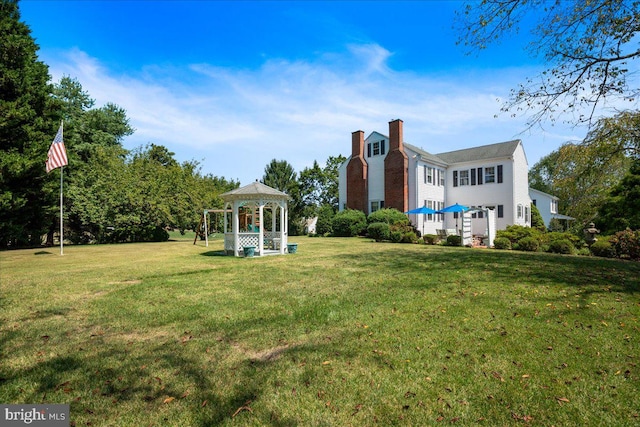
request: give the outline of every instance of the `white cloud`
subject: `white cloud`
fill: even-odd
[[[202,171],[246,183],[262,177],[264,168],[272,158],[288,160],[298,171],[318,160],[321,164],[330,156],[349,155],[351,132],[362,128],[366,134],[376,130],[387,134],[389,121],[398,118],[404,119],[405,140],[434,153],[523,137],[530,165],[559,146],[572,131],[560,127],[556,133],[547,131],[518,136],[525,129],[524,118],[513,119],[503,115],[494,118],[500,107],[498,98],[506,96],[521,76],[514,69],[477,73],[460,71],[450,75],[429,76],[393,71],[386,62],[393,54],[377,44],[349,45],[346,52],[321,55],[314,61],[267,60],[259,69],[238,69],[199,64],[183,67],[150,66],[136,73],[118,74],[84,52],[75,50],[53,56],[42,53],[56,82],[64,75],[74,76],[100,105],[110,101],[126,109],[136,133],[125,142],[128,148],[151,142],[167,146],[179,160],[204,159]]]

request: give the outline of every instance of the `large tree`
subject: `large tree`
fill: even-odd
[[[637,140],[633,135],[638,133],[637,123],[640,119],[640,112],[626,112],[614,117],[599,120],[582,143],[567,143],[543,158],[532,167],[529,173],[529,184],[533,188],[558,196],[560,200],[560,211],[577,219],[577,227],[594,220],[599,209],[609,196],[610,189],[617,185],[629,169],[633,158],[638,155]]]
[[[633,162],[633,163],[627,175],[625,175],[619,184],[613,188],[608,198],[599,210],[599,217],[596,222],[601,231],[605,233],[613,233],[629,228],[633,230],[640,230],[640,157]]]
[[[56,132],[60,116],[52,99],[47,65],[37,59],[38,48],[27,25],[20,21],[19,9],[16,0],[0,0],[0,247],[40,244],[40,237],[48,229],[49,215],[55,208],[58,170],[47,176],[44,164],[49,146]]]
[[[483,0],[479,2],[468,2],[459,14],[460,42],[473,51],[481,50],[532,24],[532,40],[528,47],[531,54],[544,60],[550,66],[538,76],[530,78],[512,91],[510,99],[503,106],[504,111],[527,111],[530,115],[530,125],[545,119],[555,120],[560,113],[571,113],[571,121],[591,123],[596,107],[606,99],[621,98],[635,103],[640,87],[633,63],[640,57],[637,33],[640,28],[640,1],[626,0],[573,1],[559,0]]]
[[[284,160],[279,160],[273,159],[265,168],[262,183],[285,193],[289,195],[288,210],[289,213],[288,230],[289,235],[297,235],[301,233],[303,229],[302,221],[304,217],[304,205],[302,201],[299,183],[297,178],[297,174],[291,164]]]

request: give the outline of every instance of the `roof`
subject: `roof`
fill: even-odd
[[[287,194],[257,181],[240,188],[221,194],[220,196],[223,200],[227,200],[241,198],[258,198],[267,196],[271,198],[275,198],[288,199],[289,197]]]
[[[512,156],[516,149],[521,143],[520,139],[471,148],[459,150],[437,154],[436,156],[441,159],[450,164],[455,163],[461,163],[473,161],[508,157]]]
[[[421,156],[421,160],[429,161],[433,163],[445,164],[446,166],[446,162],[443,159],[411,144],[405,143],[402,144],[407,148],[417,153]]]

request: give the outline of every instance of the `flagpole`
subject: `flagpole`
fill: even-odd
[[[64,241],[63,232],[63,175],[64,167],[63,165],[60,169],[60,255],[63,255],[63,239]]]

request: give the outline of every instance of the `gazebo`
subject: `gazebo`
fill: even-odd
[[[287,194],[256,181],[249,185],[221,194],[224,204],[224,247],[226,255],[243,256],[245,247],[253,250],[257,256],[283,254],[287,245],[288,211],[287,202],[289,198]]]

